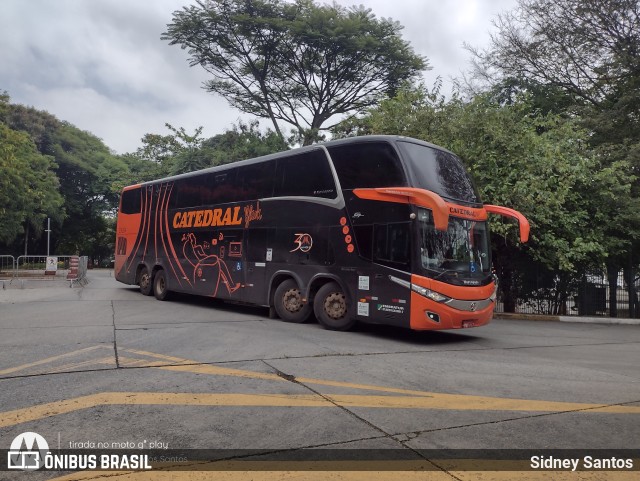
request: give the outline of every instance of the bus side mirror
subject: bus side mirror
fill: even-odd
[[[513,218],[517,220],[519,224],[520,236],[520,241],[523,243],[527,243],[529,239],[530,229],[530,225],[527,219],[520,213],[516,210],[500,206],[491,205],[485,204],[484,207],[487,212],[497,214],[505,217],[509,217]]]
[[[427,190],[409,187],[389,187],[385,188],[364,188],[354,189],[353,192],[358,198],[372,200],[401,203],[418,205],[432,210],[435,228],[440,231],[446,232],[448,230],[449,214],[449,210],[447,205],[443,199],[436,193]]]

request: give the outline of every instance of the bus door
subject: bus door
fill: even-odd
[[[373,247],[371,268],[359,270],[357,282],[358,286],[358,298],[357,311],[361,319],[369,322],[403,326],[409,321],[411,265],[411,224],[406,222],[377,224],[373,226]]]
[[[267,295],[267,264],[272,260],[273,252],[268,245],[268,229],[262,228],[251,228],[245,230],[245,242],[244,246],[242,270],[244,274],[244,287],[242,290],[242,301],[263,305],[268,304]]]

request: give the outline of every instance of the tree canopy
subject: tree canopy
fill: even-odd
[[[49,113],[10,102],[5,95],[0,119],[3,180],[9,183],[2,191],[13,198],[5,205],[14,206],[4,212],[0,223],[13,227],[1,228],[7,233],[0,240],[3,244],[13,246],[12,251],[17,251],[15,241],[31,243],[36,247],[46,216],[52,217],[52,244],[56,252],[74,253],[79,252],[90,256],[105,257],[110,255],[112,241],[104,244],[104,232],[111,228],[109,220],[117,207],[119,193],[110,187],[127,172],[127,166],[104,145],[97,137],[55,117]]]
[[[64,216],[62,208],[63,199],[58,191],[59,183],[53,171],[55,164],[51,157],[40,154],[28,134],[10,129],[4,122],[0,122],[0,187],[0,244],[11,243],[24,229],[27,224],[36,230],[42,230],[42,222],[49,215],[60,222]]]
[[[306,145],[321,138],[321,131],[331,128],[326,123],[333,118],[341,119],[375,104],[383,95],[393,95],[402,82],[413,78],[427,67],[425,59],[414,53],[410,45],[399,36],[402,28],[397,22],[377,18],[372,11],[361,6],[346,8],[336,5],[317,5],[311,0],[297,0],[291,3],[278,0],[259,0],[248,2],[241,0],[198,0],[195,4],[174,12],[173,20],[161,38],[188,50],[190,66],[200,65],[214,77],[204,85],[207,90],[222,95],[235,108],[271,121],[276,133],[285,140],[279,121],[295,127],[292,141]]]
[[[612,253],[629,248],[635,236],[640,234],[630,228],[638,222],[638,202],[631,194],[634,179],[627,161],[606,162],[589,147],[589,134],[576,119],[553,113],[543,113],[533,106],[528,95],[520,95],[507,104],[500,103],[490,94],[479,95],[467,102],[457,97],[448,100],[423,88],[406,88],[395,98],[385,100],[365,116],[342,126],[336,135],[371,134],[394,134],[421,138],[446,147],[460,156],[475,179],[484,202],[513,207],[523,213],[532,224],[531,242],[525,247],[516,242],[515,225],[492,218],[494,261],[507,290],[515,281],[514,276],[518,268],[514,262],[519,259],[538,264],[561,280],[577,279],[589,269],[601,266]],[[620,231],[622,226],[627,230],[623,235]]]
[[[613,221],[600,226],[615,249],[609,250],[607,258],[610,289],[614,299],[619,268],[624,267],[628,279],[630,269],[640,261],[640,220],[636,214],[640,200],[640,4],[634,0],[519,0],[516,10],[499,15],[496,22],[497,31],[488,49],[475,52],[475,76],[483,79],[496,90],[508,88],[522,91],[537,90],[559,100],[564,109],[564,115],[575,117],[589,133],[588,142],[591,149],[602,163],[613,166],[622,160],[626,166],[627,176],[635,181],[631,188],[631,195],[609,200],[609,204],[618,204],[620,208],[632,209],[626,215],[610,217]]]

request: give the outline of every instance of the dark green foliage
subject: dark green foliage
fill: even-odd
[[[114,182],[126,175],[128,168],[124,162],[112,154],[100,139],[66,122],[61,121],[46,112],[5,102],[2,111],[4,126],[4,137],[0,145],[7,159],[14,159],[11,164],[17,169],[17,178],[31,179],[35,176],[40,176],[40,184],[49,184],[49,190],[40,194],[25,187],[21,205],[27,206],[37,204],[37,209],[32,208],[26,216],[32,228],[27,230],[37,241],[47,216],[52,217],[52,252],[71,254],[80,253],[91,256],[105,250],[105,233],[109,227],[108,216],[113,216],[117,208],[118,194],[111,187]],[[21,228],[12,228],[11,234],[0,239],[14,254],[17,250],[13,242],[18,236],[22,245],[27,229],[23,219]],[[36,243],[38,254],[42,254],[47,247]],[[112,251],[113,239],[109,238],[106,247]],[[19,211],[11,208],[11,214],[14,218]],[[2,173],[11,172],[5,163]],[[17,141],[21,147],[11,152]]]
[[[519,0],[517,9],[499,16],[496,22],[498,33],[493,37],[491,46],[483,52],[475,51],[475,77],[484,79],[493,87],[515,82],[519,89],[529,91],[532,85],[563,100],[560,104],[566,115],[574,116],[589,133],[588,140],[589,148],[602,164],[612,166],[623,165],[628,177],[635,180],[629,193],[622,196],[612,193],[605,201],[610,213],[599,226],[608,240],[606,264],[611,278],[615,278],[619,269],[623,267],[628,270],[640,263],[640,221],[636,214],[640,200],[640,58],[640,3],[636,0]]]
[[[43,222],[48,215],[59,221],[63,219],[63,200],[58,191],[59,183],[53,171],[55,164],[51,157],[40,154],[28,134],[10,129],[4,122],[0,123],[0,245],[12,243],[24,230],[28,223],[36,232],[42,230]]]
[[[233,125],[231,129],[207,139],[201,137],[202,127],[197,128],[193,135],[188,135],[183,128],[175,128],[169,124],[165,124],[172,133],[167,135],[147,134],[142,138],[143,146],[133,154],[127,154],[121,157],[129,168],[129,175],[119,181],[116,186],[119,191],[126,185],[147,181],[233,162],[287,150],[288,146],[274,131],[261,132],[257,121],[246,124],[240,121],[237,125]]]
[[[516,239],[514,226],[499,219],[492,219],[494,261],[508,291],[522,287],[518,258],[541,264],[540,269],[555,272],[560,287],[567,290],[569,281],[592,267],[602,266],[612,253],[628,250],[640,233],[640,207],[631,193],[635,179],[629,162],[622,160],[610,160],[589,148],[589,134],[575,119],[552,113],[541,113],[527,96],[513,96],[508,103],[496,102],[494,95],[479,95],[469,102],[456,98],[446,101],[435,92],[408,88],[393,99],[387,99],[361,119],[345,124],[337,134],[397,134],[420,138],[443,146],[460,155],[477,182],[483,200],[487,203],[509,206],[522,212],[532,223],[531,244],[521,247]]]

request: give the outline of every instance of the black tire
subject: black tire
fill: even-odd
[[[143,295],[150,296],[153,292],[153,285],[152,281],[153,281],[151,274],[147,268],[143,267],[140,273],[139,282],[140,291]]]
[[[336,282],[331,282],[322,286],[315,295],[314,304],[314,311],[319,323],[326,329],[340,331],[346,331],[352,328],[356,323],[356,319],[349,318],[347,299],[341,287]]]
[[[292,279],[287,279],[278,286],[274,295],[274,305],[276,312],[281,319],[286,322],[297,323],[303,323],[308,320],[312,312],[311,305],[307,302],[303,301],[303,296],[298,287],[297,283]]]
[[[168,299],[170,292],[167,287],[166,276],[163,270],[158,270],[154,277],[153,284],[153,291],[154,295],[158,300],[163,301]]]

